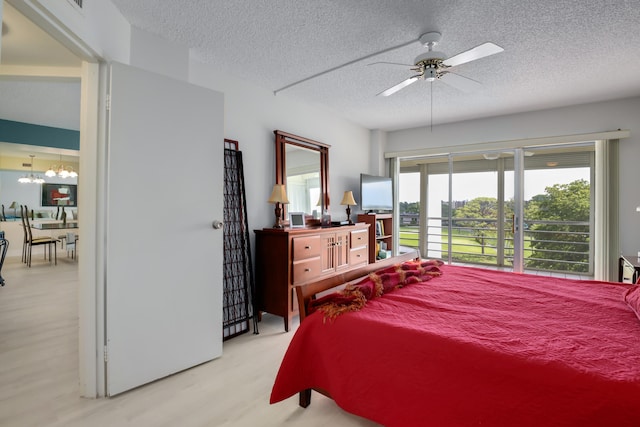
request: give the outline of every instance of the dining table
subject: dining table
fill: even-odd
[[[55,230],[75,230],[79,228],[77,220],[65,221],[67,222],[59,221],[47,221],[35,222],[30,225],[34,229],[42,231],[49,231],[49,235],[53,238],[57,238],[60,242],[62,248],[64,248],[65,244],[68,234],[54,234]],[[77,232],[72,232],[74,237],[70,237],[76,241],[78,240]],[[67,231],[63,231],[63,233],[71,233]]]
[[[70,229],[75,229],[79,228],[77,221],[69,221],[65,223],[63,222],[35,222],[31,224],[31,227],[38,230],[47,230]]]

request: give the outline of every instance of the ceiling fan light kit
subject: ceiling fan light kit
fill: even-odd
[[[441,41],[441,34],[437,32],[429,32],[420,36],[419,42],[429,50],[417,56],[414,60],[414,66],[410,70],[417,73],[419,78],[411,77],[400,83],[378,94],[382,96],[389,96],[420,79],[430,82],[439,80],[464,92],[471,92],[479,87],[480,83],[472,79],[450,72],[449,69],[459,65],[489,56],[503,51],[504,49],[492,43],[487,42],[449,58],[442,52],[432,50]]]

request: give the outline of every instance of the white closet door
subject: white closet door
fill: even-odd
[[[110,107],[109,112],[106,220],[106,281],[107,395],[114,395],[218,357],[222,354],[222,229],[213,229],[212,222],[223,218],[223,94],[114,62],[110,68]]]

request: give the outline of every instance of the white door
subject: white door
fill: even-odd
[[[223,94],[114,62],[110,68],[110,99],[108,141],[106,220],[106,307],[107,395],[113,395],[219,357],[222,351],[222,229],[213,229],[212,222],[223,219]]]

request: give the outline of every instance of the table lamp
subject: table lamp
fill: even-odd
[[[275,204],[275,214],[276,220],[273,228],[283,228],[281,217],[282,211],[280,204],[288,204],[289,202],[288,197],[287,199],[286,189],[284,184],[275,184],[268,202]]]
[[[351,217],[351,212],[350,205],[356,205],[356,203],[354,199],[352,191],[345,191],[341,203],[341,205],[345,205],[347,206],[346,211],[347,216],[349,225],[353,225],[353,223]]]

